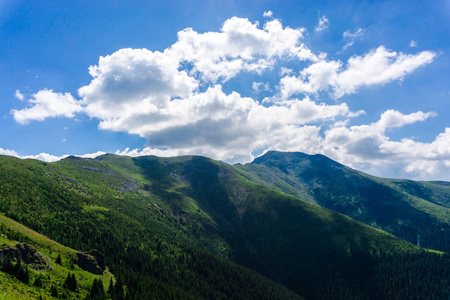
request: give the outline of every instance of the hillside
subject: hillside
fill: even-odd
[[[234,166],[240,173],[248,179],[263,185],[333,210],[377,228],[384,230],[410,242],[428,248],[445,250],[450,248],[450,182],[422,182],[407,180],[388,179],[375,177],[352,169],[342,165],[322,155],[308,155],[301,153],[286,153],[271,151],[256,159],[250,164]]]
[[[94,280],[100,280],[105,288],[108,288],[111,282],[115,282],[114,276],[109,271],[107,266],[100,268],[95,258],[91,259],[88,255],[62,245],[0,214],[0,263],[2,267],[0,273],[0,299],[7,299],[50,299],[62,298],[83,299],[90,294]],[[67,280],[69,273],[76,278],[76,288],[67,285]],[[19,268],[22,263],[22,274]],[[98,272],[94,271],[98,268]]]
[[[450,295],[448,278],[450,263],[447,255],[426,251],[385,232],[373,228],[343,215],[311,203],[314,194],[299,193],[294,196],[280,192],[280,188],[259,178],[258,173],[247,170],[248,166],[233,166],[203,157],[193,156],[162,158],[152,156],[133,158],[108,154],[94,159],[68,158],[56,163],[46,163],[0,156],[0,211],[9,217],[77,250],[96,249],[104,253],[112,272],[125,283],[127,296],[131,299],[163,298],[260,299],[318,298],[375,299],[380,295],[394,299],[408,296]],[[255,167],[272,172],[278,176],[277,172],[259,165]]]

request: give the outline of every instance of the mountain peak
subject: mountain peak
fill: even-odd
[[[264,154],[254,159],[250,164],[257,164],[278,165],[282,162],[285,164],[300,164],[306,161],[317,164],[327,164],[337,166],[344,166],[339,163],[322,154],[317,154],[311,155],[301,152],[289,152],[273,151],[269,151]]]

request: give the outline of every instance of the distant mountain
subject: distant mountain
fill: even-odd
[[[314,204],[339,195],[338,185],[328,185],[315,173],[348,172],[354,187],[372,180],[368,176],[345,167],[322,156],[308,162],[309,155],[291,154],[300,158],[286,160],[281,157],[292,155],[272,152],[245,166],[234,166],[200,156],[189,156],[166,158],[150,156],[134,158],[109,154],[92,159],[69,157],[54,164],[0,156],[0,213],[77,250],[96,249],[105,254],[107,264],[124,287],[123,291],[130,299],[165,298],[194,299],[293,299],[303,297],[314,299],[400,299],[450,295],[450,260],[446,254],[431,252],[341,214]],[[349,193],[345,184],[341,192]],[[335,180],[345,182],[345,178]]]
[[[450,248],[450,182],[424,182],[405,180],[378,178],[352,169],[338,163],[322,155],[307,155],[303,153],[287,153],[271,151],[257,158],[250,164],[235,167],[242,175],[255,182],[344,214],[369,225],[386,231],[417,245],[428,248],[445,250]]]

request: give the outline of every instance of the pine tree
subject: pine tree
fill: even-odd
[[[53,285],[51,288],[51,296],[57,298],[58,298],[58,292],[57,287]]]
[[[9,260],[9,256],[7,256],[4,262],[3,267],[3,271],[9,274],[13,274],[13,271],[14,267],[10,259]]]
[[[29,271],[28,266],[24,266],[21,262],[19,264],[18,262],[19,268],[19,270],[16,276],[19,280],[27,284],[29,283]]]
[[[102,281],[99,279],[94,279],[93,285],[91,289],[91,291],[89,295],[86,299],[95,300],[104,300],[106,299],[106,295],[103,286]]]
[[[16,277],[17,277],[18,273],[19,274],[21,266],[21,261],[18,261],[14,266],[12,269],[10,274],[11,274]]]
[[[41,281],[41,276],[39,275],[35,278],[34,282],[34,286],[39,287],[43,287],[42,280]]]
[[[64,283],[64,287],[70,290],[75,292],[78,290],[78,286],[77,281],[75,275],[70,272],[69,273]]]
[[[121,276],[119,275],[118,279],[115,285],[114,286],[113,294],[112,295],[112,299],[117,300],[121,300],[125,299],[123,284]]]

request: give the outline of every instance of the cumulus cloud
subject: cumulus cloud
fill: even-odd
[[[318,24],[315,29],[316,32],[319,32],[324,30],[328,28],[329,24],[329,20],[323,15],[322,15],[319,20]]]
[[[411,40],[409,46],[412,47],[416,47],[417,45],[417,41]]]
[[[433,112],[424,113],[420,111],[406,115],[394,110],[388,110],[381,115],[379,121],[366,125],[352,126],[348,127],[345,123],[331,128],[325,131],[325,137],[322,143],[321,153],[325,154],[343,163],[376,175],[383,176],[383,173],[389,172],[391,176],[421,179],[437,179],[450,180],[448,169],[450,165],[450,128],[446,128],[444,133],[439,134],[432,143],[417,142],[410,138],[405,138],[400,141],[392,141],[386,134],[386,128],[398,128],[436,116]]]
[[[421,66],[431,63],[436,54],[430,51],[423,51],[417,54],[405,54],[387,50],[387,49],[381,46],[362,56],[354,56],[349,59],[345,67],[341,61],[331,61],[321,60],[301,71],[299,76],[287,76],[282,78],[280,82],[281,92],[285,97],[298,93],[316,93],[320,91],[331,89],[331,93],[336,99],[346,95],[355,93],[359,87],[384,84],[392,81],[401,80],[408,74],[412,72]]]
[[[88,68],[93,80],[78,90],[79,101],[68,93],[58,93],[45,89],[33,95],[27,101],[18,89],[15,96],[26,101],[30,107],[12,111],[16,121],[22,124],[51,117],[75,117],[79,112],[99,120],[99,129],[139,135],[148,141],[144,148],[119,150],[115,154],[135,156],[147,155],[168,156],[193,154],[206,156],[231,162],[248,162],[258,153],[267,150],[302,151],[310,154],[321,153],[348,165],[381,175],[381,165],[390,165],[411,176],[441,176],[450,165],[448,156],[450,129],[441,134],[432,143],[421,143],[408,138],[393,142],[386,133],[386,129],[398,128],[436,116],[431,112],[417,112],[406,114],[393,110],[386,110],[375,123],[349,126],[351,120],[366,112],[351,110],[347,104],[336,101],[331,104],[320,101],[320,92],[327,92],[335,99],[357,92],[361,87],[379,85],[403,79],[418,68],[433,61],[436,53],[425,51],[415,54],[406,54],[388,50],[382,46],[358,56],[353,56],[346,62],[327,59],[327,53],[314,54],[303,42],[304,29],[285,27],[268,11],[263,16],[271,19],[261,26],[246,19],[234,17],[226,20],[219,31],[199,33],[190,28],[180,31],[176,42],[162,52],[143,49],[122,49],[100,58],[97,64]],[[246,72],[252,77],[250,81],[243,80],[240,84],[251,83],[250,92],[275,92],[261,101],[225,87],[229,82]],[[349,46],[365,32],[360,28],[355,31],[345,31],[343,36]],[[55,161],[64,157],[42,153],[35,156],[25,156],[48,161]],[[321,15],[317,29],[324,30],[330,22]],[[267,74],[279,81],[279,86],[272,90]],[[0,149],[0,153],[22,157],[13,151]],[[100,151],[83,157],[95,157],[105,153]],[[296,97],[299,93],[307,96]]]
[[[250,97],[243,97],[235,92],[228,94],[224,93],[220,84],[209,88],[203,93],[197,93],[183,99],[174,99],[163,106],[151,111],[146,111],[135,106],[135,112],[132,116],[126,114],[109,119],[103,119],[100,123],[99,127],[106,130],[123,131],[145,137],[153,148],[166,149],[171,149],[183,154],[194,153],[205,155],[224,160],[235,160],[237,156],[251,158],[250,153],[256,148],[269,145],[272,137],[284,135],[284,130],[288,131],[305,124],[326,120],[331,120],[336,117],[343,116],[354,117],[346,104],[333,105],[319,104],[307,98],[302,100],[294,99],[283,105],[273,105],[266,107]]]
[[[36,155],[19,155],[16,151],[7,149],[0,148],[0,155],[5,155],[12,156],[23,159],[35,159],[47,162],[52,162],[60,160],[68,156],[68,155],[59,156],[55,156],[50,154],[45,153],[41,153]]]
[[[32,99],[27,100],[31,107],[19,110],[12,110],[12,112],[16,121],[21,124],[28,124],[30,120],[42,121],[47,118],[52,117],[66,117],[70,118],[74,117],[76,113],[81,112],[83,109],[79,101],[75,100],[70,93],[56,93],[52,90],[44,89],[35,94],[32,95]]]
[[[178,71],[178,61],[160,52],[153,52],[146,49],[122,49],[112,54],[104,57],[100,57],[98,65],[89,67],[89,72],[93,78],[90,84],[79,89],[79,94],[83,99],[83,103],[86,107],[86,113],[90,116],[106,119],[116,118],[125,115],[132,116],[136,110],[149,112],[167,104],[172,97],[184,97],[190,95],[198,86],[198,82],[188,75],[186,71]]]
[[[0,147],[0,155],[5,155],[18,157],[19,156],[17,152],[13,150],[5,149],[4,149]]]
[[[289,27],[283,27],[280,21],[276,19],[266,22],[261,30],[256,23],[251,23],[248,19],[233,17],[225,21],[220,32],[213,32],[199,33],[190,28],[178,32],[178,41],[164,52],[167,56],[175,57],[179,61],[191,64],[190,74],[199,76],[202,80],[215,83],[220,80],[227,81],[242,71],[259,73],[272,66],[275,58],[289,57],[301,60],[317,60],[316,56],[302,43],[304,29],[293,29]]]

